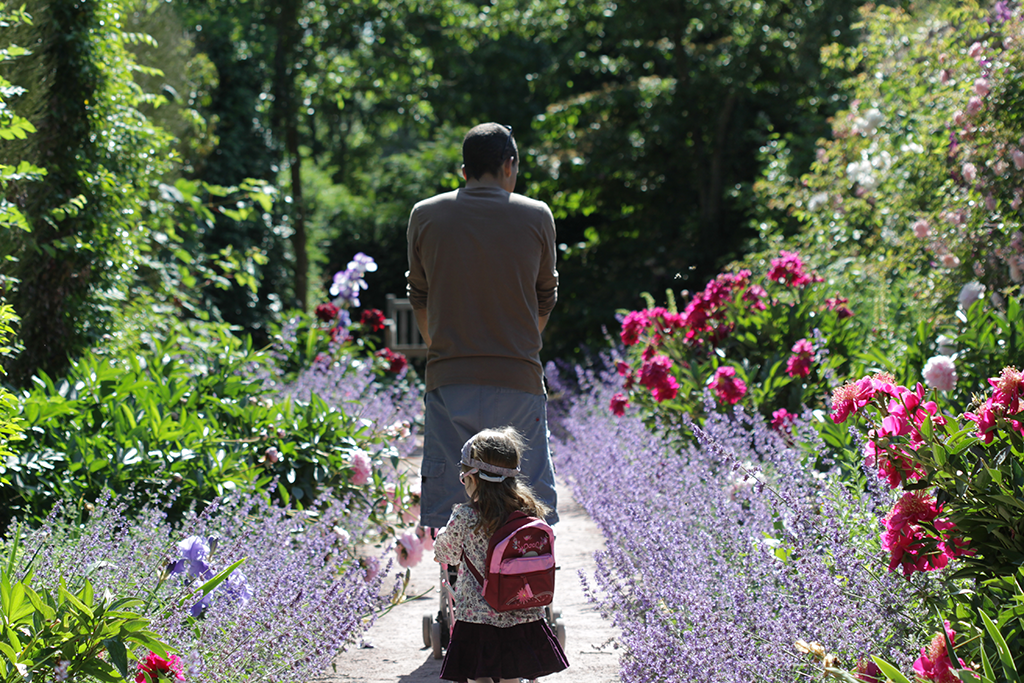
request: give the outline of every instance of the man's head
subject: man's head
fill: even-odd
[[[515,164],[518,159],[518,149],[510,127],[495,123],[485,123],[476,126],[467,132],[463,142],[463,168],[468,179],[480,179],[483,175],[488,174],[498,177],[505,162],[511,158]]]

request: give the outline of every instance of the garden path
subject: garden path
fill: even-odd
[[[618,683],[618,651],[611,644],[617,630],[586,600],[579,575],[580,570],[592,577],[595,567],[593,554],[604,547],[603,537],[583,508],[574,500],[568,487],[561,483],[559,487],[560,522],[555,526],[557,559],[559,568],[554,609],[561,610],[566,629],[566,651],[570,664],[568,670],[542,679],[543,683]],[[408,595],[429,594],[406,602],[379,618],[364,637],[364,647],[354,648],[339,655],[334,664],[334,670],[315,680],[319,683],[437,683],[442,662],[433,658],[431,648],[423,646],[422,621],[424,614],[436,614],[438,607],[437,587],[439,582],[439,568],[432,560],[432,553],[425,552],[423,561],[412,569]]]

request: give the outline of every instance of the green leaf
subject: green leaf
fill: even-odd
[[[102,641],[110,657],[110,661],[117,669],[125,680],[129,680],[127,650],[123,641],[118,638],[111,638]]]
[[[881,658],[876,656],[872,656],[872,660],[876,663],[886,677],[888,679],[894,683],[911,683],[899,670]]]
[[[1008,681],[1015,683],[1019,683],[1020,680],[1013,661],[1012,655],[1005,640],[999,630],[985,612],[980,610],[979,613],[990,636],[995,644],[997,652],[1001,662],[1004,675]]]

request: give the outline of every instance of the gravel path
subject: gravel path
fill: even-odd
[[[560,568],[556,578],[555,610],[561,610],[566,629],[566,652],[571,666],[563,672],[541,679],[543,683],[618,683],[618,651],[612,642],[617,631],[585,599],[579,576],[579,570],[592,577],[594,569],[593,553],[603,548],[603,539],[595,524],[571,496],[568,487],[560,485],[560,522],[556,526],[556,559]],[[432,560],[432,553],[425,553],[423,562],[412,570],[408,595],[419,595],[429,590],[427,596],[403,603],[379,619],[366,635],[363,647],[342,653],[335,661],[334,670],[315,680],[324,683],[339,683],[357,681],[361,683],[438,683],[441,661],[433,658],[431,649],[423,644],[422,623],[424,614],[436,614],[438,607],[437,587],[439,582],[439,568]]]

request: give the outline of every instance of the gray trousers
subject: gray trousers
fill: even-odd
[[[466,501],[464,488],[459,480],[461,449],[467,440],[483,429],[513,426],[523,435],[526,445],[521,465],[522,477],[531,487],[539,499],[552,509],[546,521],[552,525],[558,521],[556,489],[548,444],[546,412],[547,397],[500,387],[476,385],[446,385],[427,393],[425,399],[424,455],[421,470],[421,526],[439,528],[445,526],[455,505]]]

